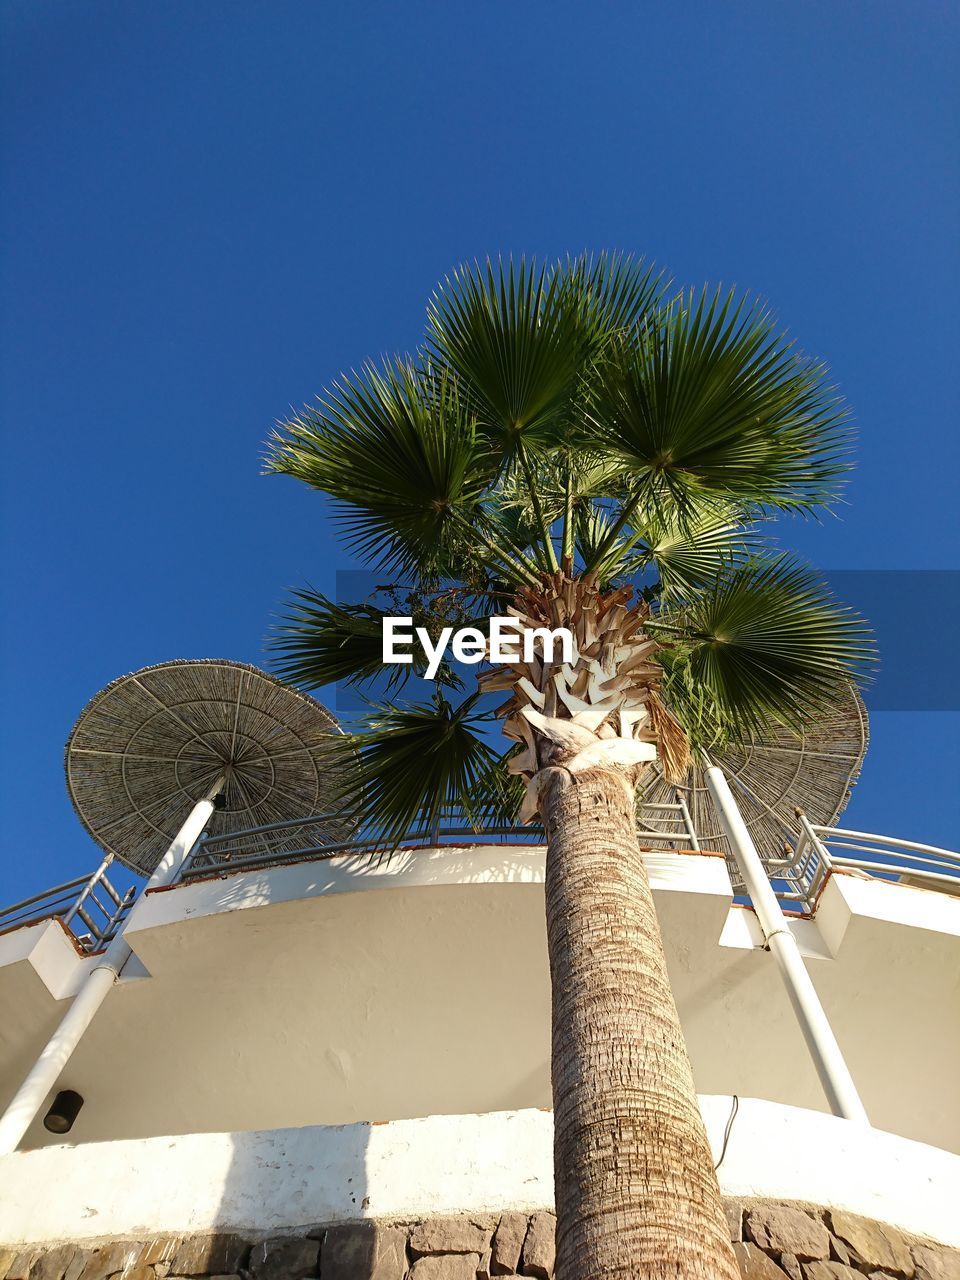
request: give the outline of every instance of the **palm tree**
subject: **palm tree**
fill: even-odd
[[[381,623],[385,614],[406,613],[431,631],[510,612],[523,628],[568,626],[577,639],[571,662],[554,661],[539,642],[528,656],[484,671],[477,689],[464,693],[462,670],[445,665],[429,700],[400,696],[410,666],[390,668],[390,687],[346,745],[360,760],[339,803],[372,820],[393,844],[412,827],[429,832],[452,805],[477,825],[504,812],[542,821],[547,847],[545,898],[551,979],[558,1280],[618,1277],[734,1278],[737,1272],[636,832],[635,787],[657,757],[668,778],[681,779],[693,748],[730,741],[775,722],[801,729],[870,656],[865,628],[801,564],[764,548],[762,533],[777,512],[811,512],[831,502],[847,465],[847,418],[821,364],[795,351],[764,307],[732,292],[679,292],[640,262],[604,254],[538,269],[521,261],[457,271],[431,297],[423,349],[343,377],[316,404],[280,426],[269,443],[268,467],[327,493],[350,552],[392,581],[386,596],[349,603],[298,590],[272,641],[280,673],[300,685],[382,682]],[[506,741],[489,732],[498,716]]]

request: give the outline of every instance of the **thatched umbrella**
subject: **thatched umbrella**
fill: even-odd
[[[216,791],[224,797],[206,825],[211,835],[324,813],[342,765],[332,763],[330,740],[341,732],[334,717],[316,701],[250,665],[219,659],[175,661],[148,667],[116,679],[93,698],[80,715],[67,744],[65,758],[67,789],[80,821],[99,846],[138,873],[151,875],[196,802]],[[316,841],[318,834],[330,843],[349,838],[352,827],[333,816],[324,824],[313,824],[308,838],[295,828],[284,832],[286,849]]]
[[[848,802],[859,773],[869,740],[867,712],[858,691],[851,685],[849,695],[798,737],[785,729],[767,731],[741,747],[710,753],[729,781],[739,809],[759,854],[766,860],[782,859],[785,846],[797,831],[796,809],[801,807],[813,824],[831,825]],[[639,799],[639,831],[669,833],[682,842],[677,822],[665,818],[654,806],[684,801],[702,847],[726,849],[722,827],[707,787],[704,765],[694,761],[682,785],[667,782],[655,764]],[[742,889],[741,875],[734,859],[728,858],[736,889]]]
[[[203,831],[310,817],[321,810],[335,788],[328,752],[332,736],[339,732],[335,720],[321,705],[250,665],[219,660],[175,661],[143,669],[112,682],[87,705],[74,728],[66,747],[67,788],[81,822],[97,843],[134,870],[149,876],[147,889],[171,882]],[[73,1002],[0,1120],[0,1155],[14,1150],[43,1104],[86,1029],[132,953],[122,928],[94,962]],[[331,819],[326,834],[333,839],[347,835],[344,823]]]

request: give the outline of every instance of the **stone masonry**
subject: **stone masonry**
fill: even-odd
[[[0,1247],[0,1280],[215,1280],[492,1280],[496,1277],[521,1276],[552,1280],[554,1265],[554,1215],[545,1211],[435,1218],[409,1223],[362,1222],[318,1227],[284,1235],[254,1236],[237,1231],[204,1235],[34,1246]],[[843,1212],[792,1204],[727,1200],[725,1205],[732,1243],[744,1280],[952,1280],[960,1280],[960,1252],[906,1236],[892,1227]]]

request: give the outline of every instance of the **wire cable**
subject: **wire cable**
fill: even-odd
[[[738,1095],[734,1094],[732,1108],[726,1124],[720,1157],[714,1167],[715,1171],[718,1170],[725,1156],[732,1126],[738,1112],[739,1106],[739,1100]]]

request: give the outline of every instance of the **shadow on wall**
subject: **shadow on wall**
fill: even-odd
[[[255,1223],[265,1232],[310,1227],[320,1224],[362,1218],[369,1209],[367,1164],[372,1124],[358,1123],[352,1125],[229,1134],[232,1150],[229,1166],[223,1173],[218,1206],[210,1206],[211,1220],[220,1229],[244,1229]]]
[[[78,1146],[60,1145],[4,1157],[4,1193],[0,1203],[0,1264],[4,1247],[49,1240],[78,1242],[155,1236],[167,1239],[229,1231],[246,1235],[305,1230],[322,1223],[359,1219],[367,1212],[369,1124],[254,1132],[193,1134]]]
[[[219,1203],[204,1210],[205,1221],[221,1230],[301,1231],[325,1224],[354,1222],[370,1218],[391,1221],[455,1213],[472,1204],[491,1210],[549,1208],[553,1202],[552,1113],[539,1108],[478,1115],[438,1116],[379,1124],[361,1124],[227,1135],[233,1147],[230,1165],[221,1173]]]
[[[393,853],[360,853],[313,861],[278,862],[260,870],[246,871],[225,866],[222,871],[211,871],[209,878],[193,880],[187,884],[219,884],[209,909],[214,912],[268,905],[277,900],[286,900],[289,893],[279,888],[274,876],[285,871],[296,877],[296,897],[317,897],[350,890],[357,880],[366,881],[365,887],[386,889],[412,884],[428,884],[436,881],[458,884],[500,883],[543,883],[543,846],[530,845],[513,855],[505,853],[504,846],[485,846],[478,844],[467,846],[445,845],[438,848],[399,849]],[[494,852],[493,862],[478,857],[479,850]]]
[[[359,859],[339,868],[313,862],[200,882],[157,895],[155,920],[130,938],[149,976],[119,984],[104,1002],[57,1083],[86,1099],[72,1135],[82,1143],[201,1133],[227,1133],[540,1106],[549,1103],[549,993],[543,930],[542,888],[529,859],[496,855],[513,879],[479,878],[469,886],[434,881],[434,872],[414,856],[378,880]],[[484,1062],[477,1055],[477,1040],[491,1031],[512,1045],[510,1054]],[[41,1128],[42,1111],[25,1138],[26,1149],[61,1141]],[[35,1033],[15,1086],[44,1040]],[[465,865],[467,854],[456,850],[452,861]]]

